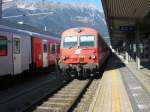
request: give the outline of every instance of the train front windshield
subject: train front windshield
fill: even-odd
[[[80,47],[94,47],[95,45],[95,36],[91,35],[83,35],[81,36],[80,37]]]
[[[78,40],[76,36],[71,36],[69,37],[64,37],[63,46],[65,48],[72,48],[77,47],[77,40]]]

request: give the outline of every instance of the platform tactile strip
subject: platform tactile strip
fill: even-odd
[[[131,104],[133,109],[133,111],[138,112],[150,112],[150,94],[144,87],[137,78],[133,75],[131,71],[128,70],[130,69],[125,68],[121,68],[120,70],[123,77],[123,78],[125,85],[126,88],[130,99],[131,100]]]

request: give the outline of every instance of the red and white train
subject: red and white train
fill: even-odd
[[[1,25],[0,26],[0,78],[1,76],[12,75],[16,75],[21,73],[25,71],[29,71],[31,69],[45,68],[51,65],[54,65],[55,59],[56,56],[59,55],[60,41],[60,39],[52,36],[41,34],[36,33],[28,31],[21,30],[8,27]]]
[[[100,68],[107,58],[108,58],[109,54],[110,51],[108,46],[104,41],[99,33],[94,29],[85,27],[86,28],[72,28],[68,29],[62,33],[61,42],[60,54],[60,58],[59,65],[60,69],[66,73],[69,73],[70,75],[81,76],[94,75],[97,73],[99,73]]]

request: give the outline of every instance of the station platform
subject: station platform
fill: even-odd
[[[148,69],[137,70],[136,68],[136,64],[134,63],[130,63],[126,65],[125,63],[116,56],[115,56],[109,60],[105,71],[102,78],[100,86],[98,87],[97,92],[94,98],[93,102],[90,107],[90,112],[150,112],[150,73]]]

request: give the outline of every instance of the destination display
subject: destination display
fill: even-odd
[[[136,31],[136,27],[134,26],[120,26],[119,30],[125,32],[135,32]]]

